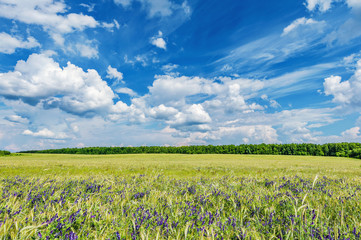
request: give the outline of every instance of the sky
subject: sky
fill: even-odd
[[[0,0],[0,149],[12,151],[72,147],[101,146],[162,146],[281,143],[361,142],[361,0],[245,0],[241,1],[227,0],[99,0],[95,1],[45,0]]]

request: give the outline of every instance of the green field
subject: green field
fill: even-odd
[[[151,154],[117,155],[59,155],[37,154],[19,154],[0,158],[0,239],[361,239],[361,161],[356,159],[331,157],[248,155],[183,155]]]
[[[192,155],[170,154],[142,154],[108,155],[84,155],[40,154],[19,154],[15,156],[9,156],[0,158],[0,176],[4,177],[9,176],[20,176],[41,177],[45,176],[70,177],[97,177],[124,176],[140,174],[153,175],[163,175],[177,178],[181,177],[222,176],[276,177],[283,176],[292,176],[296,175],[313,178],[317,175],[332,177],[343,177],[357,179],[361,176],[361,160],[347,158],[335,157],[296,156],[274,155],[228,155],[212,154]]]

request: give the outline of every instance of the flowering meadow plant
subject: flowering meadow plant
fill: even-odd
[[[317,177],[311,178],[298,176],[265,178],[226,176],[218,177],[193,177],[177,179],[161,175],[135,175],[122,177],[113,176],[94,179],[73,179],[51,178],[9,177],[0,179],[0,239],[361,239],[361,186],[354,181],[341,178]]]

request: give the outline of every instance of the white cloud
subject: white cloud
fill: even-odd
[[[281,37],[277,34],[269,35],[263,38],[258,39],[234,48],[222,58],[215,61],[213,65],[227,67],[221,70],[228,70],[227,66],[231,66],[233,72],[241,71],[241,72],[245,71],[257,74],[269,70],[270,66],[279,63],[284,62],[288,59],[298,54],[306,52],[310,49],[324,44],[323,40],[327,34],[327,25],[325,21],[318,21],[307,19],[302,20],[302,18],[285,27]]]
[[[123,7],[128,8],[131,4],[131,3],[136,1],[141,3],[146,10],[147,10],[149,17],[153,17],[158,16],[165,17],[169,16],[173,13],[173,9],[175,9],[177,5],[173,3],[168,0],[114,0],[115,3],[118,4],[122,5]]]
[[[341,133],[341,136],[348,139],[355,139],[359,137],[360,137],[360,127],[354,127],[352,128],[347,130]]]
[[[116,91],[131,95],[130,104],[119,101],[113,104],[114,94],[94,69],[85,71],[69,63],[63,68],[46,54],[32,54],[27,61],[20,61],[12,72],[0,74],[0,95],[7,96],[6,105],[16,108],[16,113],[0,113],[4,116],[18,115],[13,120],[22,118],[29,120],[29,127],[22,124],[12,124],[19,127],[13,134],[29,136],[23,140],[22,149],[58,147],[81,142],[88,146],[97,145],[96,137],[104,136],[102,144],[119,144],[123,143],[127,145],[160,144],[182,145],[187,144],[221,144],[293,142],[322,142],[322,134],[313,129],[335,122],[331,109],[297,109],[290,111],[281,110],[272,114],[263,111],[265,106],[280,107],[270,94],[278,83],[267,84],[267,80],[244,79],[237,77],[223,77],[215,79],[170,75],[156,76],[146,95],[138,96],[130,88],[120,88]],[[77,100],[88,110],[79,109],[65,104]],[[90,92],[88,88],[101,92],[98,97],[104,102],[96,101],[93,105],[89,102],[97,98],[98,93]],[[99,113],[92,118],[81,118],[89,112]],[[36,106],[29,106],[18,100],[9,100],[15,97]],[[38,139],[36,143],[24,144],[30,139]],[[3,119],[3,123],[10,127],[12,123]],[[128,136],[121,138],[114,138],[114,131],[119,136]],[[41,122],[45,114],[47,119]],[[356,131],[349,131],[349,136]],[[4,135],[7,141],[7,131]],[[83,92],[89,93],[86,97]],[[22,109],[18,108],[21,103]]]
[[[113,1],[117,4],[119,4],[126,8],[126,7],[130,6],[130,5],[132,1],[133,0],[115,0]]]
[[[14,37],[4,32],[0,32],[0,52],[8,54],[10,54],[14,53],[17,48],[32,49],[30,48],[40,47],[40,44],[32,37],[28,37],[25,41],[20,38],[16,36]]]
[[[217,131],[211,132],[209,137],[216,139],[229,138],[233,139],[237,143],[241,143],[241,138],[243,141],[243,143],[248,143],[250,140],[253,143],[275,143],[279,142],[277,138],[278,137],[277,132],[272,126],[266,125],[253,125],[249,126],[226,127],[220,127]]]
[[[83,3],[79,4],[79,5],[87,9],[88,12],[93,12],[94,10],[95,4],[86,4]]]
[[[227,72],[233,70],[232,66],[228,64],[226,64],[222,67],[221,71],[223,72]]]
[[[117,20],[114,19],[114,23],[116,28],[119,29],[120,29],[120,25]]]
[[[172,6],[175,6],[168,0],[142,0],[143,4],[147,5],[149,9],[149,16],[152,17],[159,15],[164,17],[165,16],[170,16],[172,13]]]
[[[180,66],[176,64],[172,64],[170,63],[166,65],[163,65],[161,69],[166,73],[170,73],[171,72],[179,67]]]
[[[331,76],[327,78],[326,78],[324,82],[325,95],[333,95],[334,97],[333,101],[335,102],[342,103],[350,103],[350,101],[352,97],[352,90],[349,81],[341,82],[341,77],[339,76]]]
[[[132,97],[137,96],[137,93],[133,91],[133,90],[129,88],[123,87],[124,88],[119,88],[115,90],[117,93],[121,93],[126,94]]]
[[[333,102],[340,104],[345,107],[346,106],[353,108],[360,109],[361,105],[361,60],[357,61],[357,66],[353,76],[349,80],[341,82],[341,76],[332,76],[325,79],[324,84],[325,94],[333,96]]]
[[[157,104],[167,103],[169,105],[184,105],[185,101],[185,97],[196,94],[202,92],[202,85],[210,81],[196,77],[192,78],[188,77],[174,77],[167,75],[160,76],[156,76],[156,80],[153,82],[152,86],[148,87],[151,98],[152,103]]]
[[[340,45],[345,45],[349,43],[350,41],[360,37],[361,35],[361,25],[359,24],[361,17],[360,19],[361,14],[350,14],[351,17],[335,30],[331,32],[326,36],[324,40],[329,46]]]
[[[313,11],[317,9],[322,12],[325,12],[331,8],[331,4],[335,1],[338,1],[336,0],[306,0],[306,6],[309,11]]]
[[[354,53],[350,55],[343,58],[343,62],[346,67],[353,67],[357,65],[357,61],[361,59],[361,52],[359,53]]]
[[[23,135],[27,135],[31,136],[44,138],[59,139],[65,139],[70,138],[64,133],[60,133],[56,134],[53,132],[46,128],[43,129],[38,131],[39,132],[34,132],[28,129],[23,132]]]
[[[31,54],[27,61],[18,61],[14,70],[6,73],[0,73],[0,95],[10,99],[20,99],[25,102],[33,105],[41,102],[45,108],[53,108],[57,107],[67,112],[82,115],[86,114],[107,112],[113,104],[113,99],[115,95],[106,82],[102,80],[98,73],[94,70],[90,69],[86,72],[69,62],[66,67],[62,68],[51,58],[43,54]]]
[[[125,82],[123,80],[123,73],[118,71],[117,69],[112,67],[109,65],[107,69],[107,75],[106,77],[110,79],[116,79],[117,82],[120,82],[124,84]]]
[[[270,102],[270,106],[273,108],[279,108],[282,106],[275,100],[271,99]]]
[[[113,22],[110,23],[102,22],[102,26],[107,29],[109,30],[107,31],[113,32],[113,28],[120,29],[120,26],[117,20],[114,19]]]
[[[288,34],[293,31],[297,30],[298,28],[308,26],[312,26],[314,27],[318,25],[322,25],[320,26],[322,30],[322,28],[325,23],[326,22],[321,22],[313,20],[312,18],[308,19],[304,17],[297,19],[292,22],[291,24],[284,28],[282,35],[283,36],[287,35]]]
[[[251,97],[250,92],[256,93],[258,90],[262,89],[264,85],[263,82],[256,80],[244,79],[220,78],[220,83],[212,80],[196,77],[161,75],[163,76],[156,76],[156,79],[149,88],[149,103],[158,105],[166,102],[168,106],[178,107],[182,108],[189,100],[202,102],[202,103],[205,108],[230,112],[262,109],[263,108],[256,104],[247,104],[247,100]]]
[[[156,36],[152,38],[151,39],[151,44],[159,48],[166,50],[166,43],[164,39],[162,37],[163,33],[160,31],[159,30],[158,36]]]
[[[308,10],[311,11],[319,10],[321,12],[325,12],[329,10],[332,6],[333,3],[339,2],[343,2],[349,6],[351,8],[356,9],[360,9],[361,7],[361,2],[358,0],[306,0],[305,4]]]
[[[134,66],[137,63],[139,63],[144,67],[148,65],[148,57],[144,54],[142,55],[137,55],[132,59],[128,58],[128,57],[126,54],[124,57],[124,62],[126,63]]]
[[[3,119],[5,119],[11,122],[18,123],[27,123],[30,121],[26,118],[24,118],[18,115],[9,115],[11,116],[7,116]]]
[[[357,0],[346,0],[347,3],[349,7],[356,9],[360,9],[361,7],[361,1]]]
[[[280,76],[275,77],[264,81],[264,87],[268,92],[270,96],[276,97],[280,97],[304,90],[311,91],[311,89],[317,89],[319,86],[317,81],[310,81],[315,80],[324,77],[331,70],[337,67],[337,63],[327,63],[325,64],[320,64],[304,68],[299,69],[293,72],[286,73]]]
[[[76,44],[76,48],[78,52],[79,52],[81,56],[86,57],[91,59],[92,58],[98,58],[98,50],[96,46],[91,46],[87,44],[78,44],[80,43]]]
[[[110,31],[113,27],[114,29],[115,24],[113,23],[109,23],[103,22],[102,25],[103,27],[109,29]]]
[[[58,44],[62,42],[60,38],[61,35],[75,31],[81,31],[87,28],[95,28],[100,24],[92,17],[87,15],[71,13],[66,14],[68,8],[63,1],[43,0],[34,0],[30,1],[14,0],[15,1],[0,0],[0,16],[5,18],[19,21],[28,24],[34,24],[42,26],[44,30],[48,32]]]
[[[203,124],[209,123],[212,121],[210,116],[209,115],[200,104],[192,104],[191,106],[187,106],[185,110],[182,112],[177,113],[174,117],[174,119],[167,122],[172,127],[176,128],[180,126],[198,125]]]
[[[192,11],[190,7],[191,6],[189,6],[187,1],[185,1],[183,2],[181,7],[182,7],[184,11],[187,16],[190,16]]]
[[[151,109],[150,108],[149,115],[152,117],[156,119],[163,119],[168,120],[173,117],[178,113],[178,110],[172,107],[167,107],[163,104],[162,104],[158,106]]]

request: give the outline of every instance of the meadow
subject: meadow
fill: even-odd
[[[145,154],[111,155],[16,154],[0,157],[0,239],[361,239],[361,160],[338,157],[254,155],[215,155]]]

